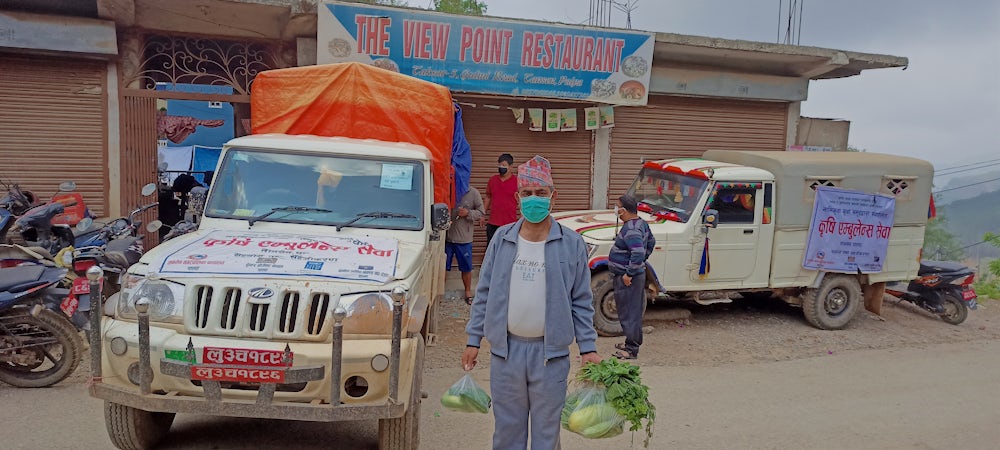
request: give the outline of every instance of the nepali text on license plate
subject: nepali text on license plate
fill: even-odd
[[[976,293],[973,289],[970,288],[968,289],[963,290],[962,295],[963,299],[966,300],[972,300],[977,298],[977,294]]]
[[[291,352],[288,353],[288,359],[286,363],[284,359],[285,354],[283,351],[269,350],[243,349],[212,347],[204,347],[202,362],[206,364],[243,365],[281,367],[291,366],[292,356]]]
[[[242,367],[231,367],[227,368],[207,366],[191,366],[191,380],[225,381],[248,383],[283,383],[285,379],[285,371],[282,369],[266,369]]]

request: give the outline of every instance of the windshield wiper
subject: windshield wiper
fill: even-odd
[[[280,207],[272,209],[266,213],[248,219],[249,227],[252,227],[256,222],[266,218],[278,212],[308,212],[331,213],[331,210],[310,207],[296,206],[288,206],[286,207]]]
[[[358,213],[356,217],[342,224],[338,224],[335,229],[339,232],[343,228],[351,225],[364,218],[416,218],[416,216],[409,214],[390,212],[383,212],[378,211],[372,212]]]

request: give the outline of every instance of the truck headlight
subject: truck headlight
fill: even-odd
[[[342,295],[338,304],[347,311],[347,316],[344,322],[344,333],[353,334],[388,334],[392,333],[393,303],[390,293],[384,292],[349,295]],[[330,307],[335,308],[336,304]]]
[[[160,322],[182,323],[182,316],[185,286],[176,282],[157,280],[145,280],[140,282],[126,292],[123,284],[122,296],[119,305],[119,315],[125,318],[136,319],[138,315],[135,309],[135,303],[138,299],[147,298],[151,301],[149,312],[150,320]]]

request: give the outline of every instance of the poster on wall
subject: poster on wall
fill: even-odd
[[[570,108],[572,109],[565,109],[561,110],[560,123],[560,131],[577,131],[577,118],[576,109]]]
[[[585,130],[594,130],[599,129],[599,117],[600,113],[598,107],[588,107],[584,109],[585,113]]]
[[[882,271],[888,249],[889,239],[894,222],[895,197],[852,190],[820,186],[816,188],[814,206],[803,263],[804,268],[831,272],[850,273],[877,273]]]
[[[600,108],[600,128],[613,128],[615,124],[614,113],[614,108],[610,106],[604,106]]]
[[[558,109],[548,109],[544,111],[546,112],[545,127],[546,132],[556,132],[560,130],[561,120],[561,114],[562,110]]]
[[[452,90],[510,96],[568,99],[622,105],[643,105],[647,103],[653,54],[654,35],[648,32],[563,25],[505,19],[463,16],[434,12],[334,2],[319,5],[317,15],[317,63],[362,62],[447,86]]]
[[[545,119],[543,109],[539,108],[529,108],[528,111],[530,120],[529,131],[543,131],[545,127]]]

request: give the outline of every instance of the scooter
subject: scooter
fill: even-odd
[[[977,295],[971,285],[976,277],[973,269],[959,263],[936,261],[921,261],[917,278],[906,284],[902,282],[888,283],[885,291],[903,301],[910,302],[932,313],[936,314],[945,322],[955,325],[965,322],[969,310],[977,309]]]
[[[60,300],[67,290],[58,287],[67,270],[42,264],[25,263],[18,266],[0,269],[0,381],[19,387],[44,387],[58,383],[74,372],[82,357],[83,342],[77,330],[67,318],[56,311]]]

